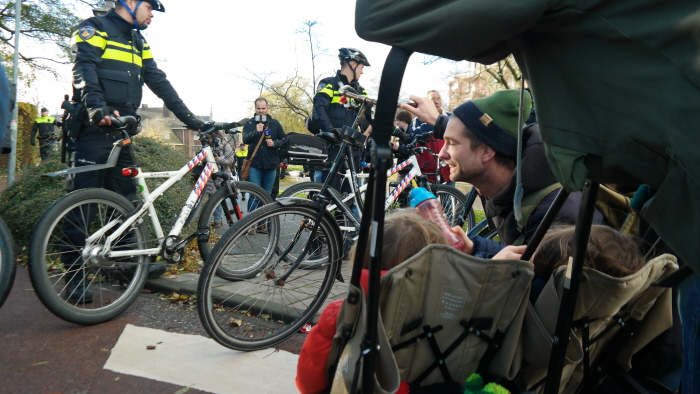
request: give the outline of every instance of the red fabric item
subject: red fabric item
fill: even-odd
[[[400,384],[399,388],[395,394],[410,394],[410,387],[407,381],[401,381]]]
[[[333,337],[336,332],[336,322],[344,299],[333,301],[324,309],[319,318],[318,323],[308,334],[300,353],[297,368],[296,384],[299,391],[303,394],[321,393],[329,386],[326,377],[326,367],[332,344]],[[368,285],[369,274],[368,270],[363,269],[361,276],[360,283],[366,294]],[[382,276],[388,271],[381,271]]]
[[[421,171],[424,175],[428,175],[428,179],[433,182],[437,181],[436,175],[434,175],[439,164],[438,158],[429,152],[424,151],[415,157],[417,158]],[[421,147],[427,147],[436,155],[438,155],[444,144],[444,140],[438,140],[431,136],[431,140],[425,143],[417,144]],[[443,167],[439,170],[442,177],[441,183],[450,181],[449,174],[449,167]]]

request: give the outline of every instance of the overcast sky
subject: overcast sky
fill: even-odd
[[[167,12],[156,12],[152,24],[144,33],[159,67],[165,73],[188,107],[197,115],[207,115],[212,111],[216,121],[235,120],[248,116],[254,99],[259,95],[259,88],[246,79],[253,76],[248,70],[262,74],[274,72],[271,80],[282,81],[298,69],[301,75],[311,78],[311,70],[307,44],[303,35],[294,33],[303,27],[302,21],[315,19],[320,22],[314,29],[323,48],[328,49],[328,55],[318,60],[316,74],[331,75],[338,67],[337,53],[339,47],[354,47],[362,50],[371,63],[360,80],[371,96],[376,97],[381,72],[390,47],[365,41],[358,37],[354,29],[354,1],[305,0],[301,1],[162,0]],[[423,55],[414,54],[407,69],[402,88],[402,95],[413,94],[424,95],[430,89],[440,90],[446,105],[447,75],[458,65],[443,60],[430,65],[422,65]],[[59,112],[63,94],[70,93],[71,66],[61,66],[59,79],[42,74],[31,89],[23,89],[21,100],[45,106],[53,113]],[[153,106],[161,106],[162,102],[145,87],[143,103]],[[87,18],[93,14],[89,9],[78,10],[79,16]],[[45,55],[46,48],[30,48]]]

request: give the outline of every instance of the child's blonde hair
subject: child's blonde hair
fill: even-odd
[[[593,225],[584,259],[584,266],[589,267],[613,277],[624,277],[635,273],[645,265],[645,260],[634,242],[627,236],[609,227],[601,225]],[[574,236],[575,226],[558,226],[548,231],[535,253],[532,260],[535,266],[535,276],[547,280],[552,273],[557,267],[568,264],[569,256],[573,256],[572,251],[572,243]]]
[[[381,270],[388,270],[396,266],[405,261],[417,253],[426,246],[432,244],[448,244],[446,239],[437,225],[430,221],[408,210],[399,210],[392,213],[385,219],[384,226],[384,234],[383,241]],[[368,268],[370,258],[368,249],[364,252],[363,267]],[[350,260],[354,262],[354,257],[356,253],[356,245],[350,256]]]

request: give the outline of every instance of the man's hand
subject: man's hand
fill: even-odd
[[[367,137],[370,137],[372,133],[373,129],[372,130],[372,125],[369,125],[363,134]]]
[[[507,246],[496,254],[492,259],[495,260],[503,259],[507,259],[520,260],[522,255],[527,247],[526,245],[516,246],[510,245],[512,246]]]
[[[462,250],[461,251],[466,254],[472,255],[474,244],[473,242],[462,229],[462,228],[458,226],[455,226],[451,228],[452,232],[459,236],[464,242],[464,246]]]
[[[189,129],[196,131],[202,131],[203,126],[204,122],[198,119],[194,118],[189,118],[186,124]]]
[[[401,108],[411,113],[417,117],[422,121],[429,124],[434,126],[439,115],[439,113],[434,103],[431,99],[424,97],[420,97],[411,95],[410,100],[414,101],[416,105],[415,107],[411,105],[407,104],[402,104]]]
[[[262,123],[258,123],[256,126],[256,131],[259,132],[263,132],[264,130],[264,124]]]
[[[274,141],[271,139],[265,139],[265,141],[268,147],[274,147]]]
[[[94,125],[101,126],[111,126],[112,123],[110,117],[112,114],[116,117],[120,116],[119,112],[108,106],[102,106],[104,107],[99,107],[89,110],[89,116],[91,121]]]

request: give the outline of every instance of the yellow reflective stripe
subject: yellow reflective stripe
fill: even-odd
[[[333,97],[334,95],[334,91],[331,84],[328,84],[327,86],[322,89],[317,91],[317,93],[323,93],[329,96],[329,97]]]
[[[130,53],[122,51],[117,49],[107,48],[102,56],[103,59],[107,59],[121,61],[128,63],[133,63],[139,66],[142,66],[142,59],[140,56]]]
[[[107,41],[103,37],[96,35],[87,40],[83,40],[78,34],[74,35],[73,40],[76,43],[85,42],[99,48],[103,49],[106,47]]]
[[[340,96],[336,96],[332,98],[331,103],[332,104],[336,103],[340,103]]]
[[[130,45],[124,44],[114,41],[107,40],[107,44],[110,45],[126,49],[131,50],[132,48],[132,46]]]
[[[148,49],[144,49],[143,53],[142,53],[144,61],[145,60],[154,58],[153,57],[151,51]]]

